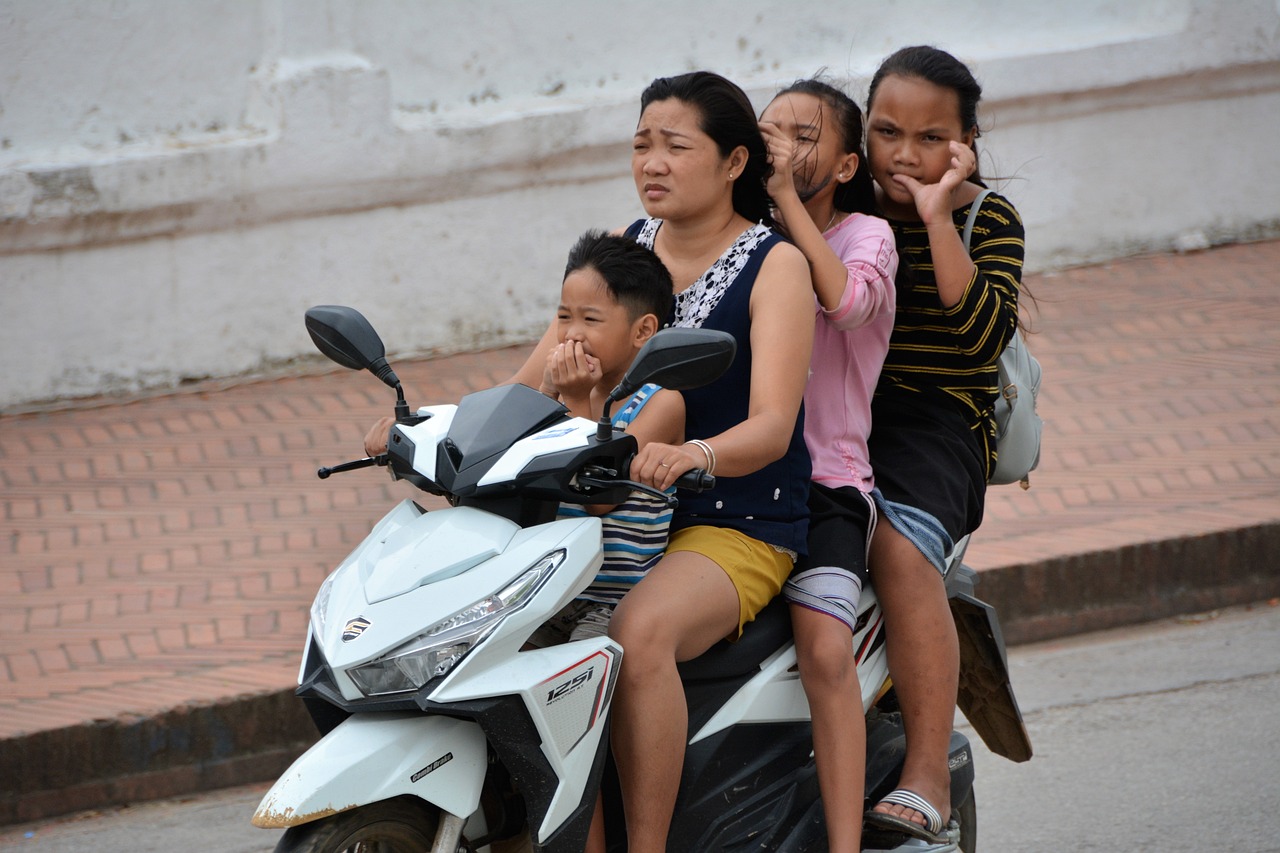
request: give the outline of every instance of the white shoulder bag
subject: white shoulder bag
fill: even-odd
[[[998,359],[998,375],[999,387],[995,407],[997,462],[988,484],[997,485],[1020,482],[1024,489],[1029,488],[1029,473],[1037,467],[1040,455],[1042,421],[1036,411],[1036,400],[1040,388],[1042,371],[1040,364],[1027,348],[1019,330],[1015,332]],[[991,190],[986,189],[979,194],[972,204],[963,233],[964,247],[969,252],[975,220],[981,205]]]

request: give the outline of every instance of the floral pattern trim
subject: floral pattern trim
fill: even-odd
[[[753,252],[773,232],[764,225],[756,224],[745,230],[702,276],[689,287],[675,296],[675,327],[700,328],[727,290],[749,261]],[[645,222],[636,238],[637,242],[652,250],[662,220],[650,218]]]

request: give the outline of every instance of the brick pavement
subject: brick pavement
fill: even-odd
[[[0,788],[0,823],[76,808],[271,775],[310,733],[296,729],[288,692],[296,673],[311,598],[320,581],[392,502],[413,492],[375,470],[316,480],[315,468],[357,455],[365,426],[389,408],[392,393],[369,375],[338,371],[238,383],[209,383],[171,394],[127,400],[102,399],[0,417],[0,487],[3,491],[0,581],[0,769],[24,778]],[[1009,485],[991,490],[986,521],[969,551],[969,562],[984,572],[983,596],[997,600],[1012,639],[1028,639],[1280,594],[1280,240],[1228,247],[1196,254],[1145,257],[1029,278],[1040,305],[1031,344],[1044,366],[1045,454],[1028,492]],[[507,377],[523,357],[522,347],[397,364],[411,402],[448,401]],[[247,753],[280,753],[264,764]]]

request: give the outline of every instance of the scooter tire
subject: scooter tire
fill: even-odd
[[[971,787],[966,797],[954,811],[960,827],[960,833],[959,846],[961,853],[976,853],[977,831],[976,802],[974,792]]]
[[[275,853],[337,853],[368,849],[373,844],[377,850],[391,853],[416,853],[431,849],[439,819],[438,810],[414,797],[397,797],[346,811],[288,829],[276,844]]]

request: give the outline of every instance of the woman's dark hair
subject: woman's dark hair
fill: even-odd
[[[655,79],[643,92],[641,98],[641,114],[652,103],[672,99],[676,99],[697,109],[701,116],[700,129],[715,142],[723,158],[741,145],[747,150],[748,156],[744,171],[734,182],[732,202],[735,211],[748,220],[772,225],[771,202],[766,189],[766,182],[772,171],[768,161],[767,149],[750,101],[741,88],[721,75],[706,71],[696,71],[676,76]]]
[[[628,312],[629,318],[633,321],[646,314],[654,314],[661,324],[669,314],[673,300],[674,285],[668,270],[656,254],[629,237],[592,230],[581,235],[569,252],[564,277],[579,270],[592,269],[600,275],[611,298]]]
[[[845,212],[879,215],[879,207],[876,201],[873,182],[862,144],[864,130],[862,113],[854,100],[838,88],[818,78],[811,78],[796,81],[778,92],[774,98],[789,94],[806,94],[816,98],[829,110],[836,120],[836,128],[841,138],[841,150],[845,153],[856,153],[859,162],[852,178],[847,182],[838,186],[833,197],[834,207]]]
[[[901,48],[885,59],[874,74],[869,87],[867,106],[870,113],[879,84],[887,76],[915,77],[955,92],[958,96],[961,127],[963,131],[974,130],[974,141],[970,144],[977,157],[976,137],[980,135],[977,113],[977,108],[983,91],[967,66],[948,52],[932,46],[920,45]],[[977,165],[969,180],[985,187]]]

